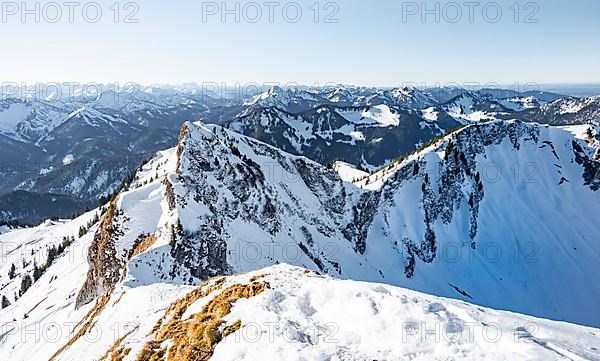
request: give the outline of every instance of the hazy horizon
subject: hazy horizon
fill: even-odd
[[[582,97],[600,95],[600,83],[550,83],[546,84],[526,83],[522,84],[518,83],[509,84],[463,82],[453,82],[445,84],[410,83],[401,83],[394,86],[385,86],[337,83],[320,83],[312,84],[273,82],[254,82],[233,84],[220,82],[198,82],[192,81],[180,83],[151,83],[116,81],[112,82],[98,82],[94,81],[86,82],[56,81],[27,83],[23,82],[0,82],[0,95],[8,97],[40,92],[51,93],[59,85],[66,86],[67,94],[70,88],[88,87],[91,92],[97,91],[96,86],[103,87],[112,87],[119,91],[126,91],[137,90],[131,85],[135,84],[145,88],[162,87],[201,89],[209,94],[216,93],[238,92],[242,90],[249,95],[264,91],[272,87],[293,88],[320,89],[339,86],[345,86],[382,89],[390,89],[406,87],[412,87],[422,91],[431,91],[437,89],[444,89],[461,88],[471,91],[476,91],[482,89],[495,89],[521,92],[534,91],[540,91],[561,94],[559,95]]]

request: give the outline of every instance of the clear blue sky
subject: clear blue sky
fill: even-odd
[[[201,82],[294,82],[306,84],[330,82],[366,85],[391,86],[406,83],[494,82],[504,84],[532,82],[540,83],[600,83],[600,0],[539,0],[527,8],[528,1],[519,2],[519,21],[515,22],[514,0],[496,0],[503,12],[497,23],[486,21],[482,9],[490,1],[482,1],[474,9],[472,23],[469,18],[469,8],[461,5],[462,17],[455,23],[450,22],[456,15],[456,8],[446,7],[446,17],[443,8],[449,1],[440,1],[440,22],[436,24],[435,15],[430,15],[422,22],[419,9],[403,21],[403,8],[413,13],[416,9],[398,0],[340,0],[325,10],[327,0],[319,2],[319,22],[315,24],[314,0],[297,0],[303,12],[298,23],[288,22],[283,16],[283,6],[292,2],[281,1],[274,9],[273,23],[269,21],[269,8],[257,0],[263,13],[257,23],[250,22],[257,12],[249,6],[245,18],[243,8],[248,2],[240,2],[241,21],[237,23],[231,14],[223,24],[219,13],[203,19],[203,8],[215,11],[206,2],[189,0],[138,0],[137,23],[124,23],[125,15],[137,9],[132,7],[125,9],[122,1],[117,24],[110,6],[116,1],[99,0],[103,13],[97,24],[84,20],[82,5],[73,10],[73,23],[69,23],[68,8],[62,7],[62,18],[56,23],[50,23],[55,17],[55,8],[40,9],[41,18],[39,24],[31,14],[22,22],[23,9],[4,9],[0,30],[2,37],[0,60],[0,81],[76,81],[164,83]],[[325,16],[337,8],[336,23],[324,23]],[[537,23],[525,23],[526,16],[533,12]],[[289,4],[287,16],[295,17],[295,8]],[[488,6],[488,18],[494,18],[496,9]],[[88,9],[88,17],[95,17],[94,7]],[[427,7],[435,10],[435,1],[428,1]],[[234,1],[228,1],[228,8],[234,9]],[[34,1],[27,1],[29,8],[34,9]]]

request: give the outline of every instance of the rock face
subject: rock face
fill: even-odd
[[[586,127],[556,128],[514,121],[494,121],[466,126],[352,184],[341,180],[335,172],[305,158],[291,155],[273,147],[218,126],[196,123],[184,125],[178,147],[160,154],[143,167],[128,191],[119,195],[116,207],[123,220],[119,231],[97,233],[93,244],[89,279],[77,300],[82,304],[107,291],[120,276],[130,285],[144,285],[160,279],[180,284],[197,284],[210,277],[248,271],[281,262],[295,264],[339,277],[386,282],[443,296],[460,298],[484,305],[588,324],[600,324],[600,319],[590,319],[594,297],[600,295],[600,289],[594,285],[568,282],[581,269],[588,273],[600,255],[600,244],[590,242],[600,230],[595,218],[599,208],[597,140],[585,138]],[[155,243],[127,259],[138,238],[155,233]],[[102,255],[120,260],[107,273],[102,267],[108,264]],[[546,277],[550,269],[562,269],[551,279]],[[566,295],[578,294],[577,301]],[[558,283],[563,291],[555,293]]]
[[[408,256],[408,263],[404,271],[408,278],[414,277],[416,258],[425,263],[430,263],[435,260],[437,253],[436,232],[433,225],[437,222],[446,226],[456,221],[455,212],[461,212],[468,220],[468,232],[462,235],[463,241],[468,241],[473,250],[477,249],[478,218],[480,205],[485,195],[484,186],[478,165],[478,156],[485,157],[486,147],[498,145],[507,140],[512,146],[511,151],[519,150],[521,141],[525,140],[538,143],[540,128],[517,122],[508,123],[496,122],[490,124],[470,126],[448,137],[443,148],[443,162],[439,162],[433,177],[427,170],[430,165],[423,161],[415,161],[412,165],[412,173],[398,172],[385,187],[384,196],[391,200],[396,192],[400,192],[404,180],[423,180],[421,189],[425,229],[422,241],[403,237],[402,241]],[[411,166],[406,166],[409,171]]]
[[[116,202],[112,201],[108,206],[108,208],[100,225],[94,236],[94,240],[91,245],[88,251],[89,269],[87,278],[78,295],[76,301],[76,309],[94,300],[98,297],[103,296],[110,292],[117,282],[121,280],[123,267],[125,262],[118,253],[115,241],[124,235],[122,227],[122,223],[126,220],[121,210],[117,209]]]

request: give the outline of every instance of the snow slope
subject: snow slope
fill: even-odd
[[[438,141],[411,156],[386,167],[355,184],[344,182],[336,173],[306,159],[281,152],[275,148],[214,125],[188,124],[182,131],[178,148],[163,152],[146,165],[130,189],[117,199],[113,216],[95,239],[89,276],[77,299],[80,306],[95,300],[123,278],[132,284],[147,285],[158,280],[181,284],[194,284],[213,276],[243,272],[269,266],[278,261],[314,269],[337,277],[393,284],[441,296],[458,298],[490,307],[594,326],[600,325],[595,300],[600,299],[600,288],[585,275],[594,274],[600,251],[596,236],[600,231],[596,216],[600,205],[597,143],[591,143],[571,128],[555,128],[517,122],[496,121],[468,126]]]
[[[81,263],[69,262],[64,258],[56,264],[55,271],[70,272],[53,284],[42,287],[43,280],[30,292],[38,297],[48,294],[37,307],[27,313],[29,318],[6,322],[6,312],[0,313],[5,331],[0,347],[0,355],[5,359],[98,360],[108,356],[125,360],[150,359],[143,350],[162,351],[169,361],[179,351],[199,352],[213,360],[261,360],[266,359],[289,360],[406,360],[479,360],[483,359],[572,360],[600,360],[600,330],[540,319],[475,306],[464,302],[441,298],[381,284],[337,280],[300,268],[282,264],[240,275],[208,281],[199,288],[161,283],[138,287],[118,286],[102,307],[97,305],[74,311],[68,282],[81,281]],[[230,290],[249,285],[264,285],[264,290],[245,296],[231,298],[230,312],[220,315],[219,324],[214,330],[217,341],[208,348],[204,346],[202,336],[187,335],[182,344],[175,336],[161,337],[162,331],[172,329],[172,324],[193,324],[199,329],[212,326],[208,308]],[[25,305],[11,308],[13,316],[24,310]],[[179,305],[177,313],[172,313],[173,305]]]
[[[338,161],[333,164],[333,168],[337,173],[342,180],[348,182],[354,182],[365,177],[369,175],[367,172],[357,169],[356,166],[340,161]]]
[[[0,132],[5,133],[16,133],[16,128],[18,124],[27,119],[27,118],[31,112],[31,108],[27,104],[23,103],[12,103],[7,105],[6,109],[0,109]]]
[[[201,279],[224,273],[245,272],[281,261],[317,269],[340,277],[391,283],[447,297],[458,297],[488,306],[591,325],[599,323],[594,303],[600,294],[597,285],[583,281],[579,275],[591,274],[600,253],[600,245],[593,241],[600,230],[595,219],[599,205],[597,162],[593,161],[597,145],[591,146],[568,130],[513,122],[492,122],[465,128],[405,161],[385,168],[355,186],[341,181],[335,174],[308,160],[282,153],[271,147],[215,126],[190,125],[183,133],[176,162],[172,152],[167,164],[177,162],[177,170],[158,165],[159,177],[165,172],[173,190],[173,203],[144,228],[132,225],[147,221],[143,212],[123,210],[128,222],[123,226],[135,230],[115,241],[122,253],[139,234],[155,232],[157,225],[162,226],[158,244],[166,244],[172,236],[174,247],[159,246],[161,263],[149,258],[147,271],[163,277],[167,267],[177,280]],[[560,273],[550,278],[544,277],[553,269],[561,269]],[[169,227],[179,228],[183,229],[173,237]],[[154,181],[155,186],[166,192],[165,184]]]
[[[181,339],[167,328],[194,314],[235,283],[258,283],[251,287],[238,289],[234,307],[222,317],[219,333],[232,332],[216,345],[214,358],[255,357],[256,345],[229,338],[251,333],[253,323],[281,322],[269,344],[258,341],[267,353],[279,358],[284,350],[292,360],[300,354],[317,359],[448,359],[482,359],[483,355],[509,359],[598,359],[598,330],[485,309],[472,304],[598,327],[600,321],[597,306],[600,290],[594,278],[600,253],[598,215],[600,184],[597,141],[585,136],[586,127],[556,128],[518,122],[493,121],[467,126],[384,168],[355,184],[345,182],[332,170],[217,126],[194,123],[183,126],[178,147],[159,153],[138,172],[130,187],[104,208],[101,221],[89,225],[98,209],[71,222],[49,223],[33,229],[13,230],[0,235],[0,243],[15,242],[10,263],[30,263],[24,267],[17,266],[17,276],[8,280],[8,265],[1,268],[0,282],[12,305],[0,312],[0,358],[47,359],[57,352],[57,360],[98,359],[110,350],[132,360],[142,352],[159,352]],[[496,322],[509,339],[490,343],[480,337],[471,342],[448,343],[413,339],[398,344],[389,337],[415,331],[412,321],[430,331],[453,320],[486,328]],[[14,296],[25,273],[32,273],[31,256],[68,235],[77,239],[17,301]],[[333,280],[285,265],[266,269],[279,261],[340,278],[390,284],[436,295],[428,296],[388,286]],[[207,283],[185,305],[174,303],[211,277],[246,272],[252,273]],[[335,346],[315,340],[330,335],[329,321],[339,325]],[[81,225],[91,228],[87,235],[76,237]],[[291,345],[280,343],[283,335],[291,337]],[[522,343],[514,343],[514,325]],[[215,319],[213,313],[192,320]],[[528,321],[540,327],[530,329]]]
[[[500,104],[482,97],[474,93],[468,92],[458,96],[447,103],[443,105],[444,110],[452,117],[466,124],[473,122],[492,120],[496,118],[496,113],[502,111],[504,108],[500,106]]]
[[[351,122],[357,124],[363,124],[376,125],[381,127],[398,126],[400,122],[399,117],[386,105],[378,105],[376,106],[370,107],[362,112],[352,111],[341,112],[342,116]]]
[[[498,102],[503,106],[508,109],[515,111],[521,111],[525,109],[530,109],[535,108],[540,106],[540,102],[533,96],[529,96],[527,97],[516,97],[503,99],[499,99]]]

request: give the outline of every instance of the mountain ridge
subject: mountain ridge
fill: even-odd
[[[138,197],[139,180],[111,207],[123,211],[107,227],[108,233],[99,233],[97,242],[108,247],[106,251],[99,249],[94,254],[119,255],[119,265],[111,271],[124,277],[129,253],[138,241],[144,243],[140,235],[155,235],[156,255],[142,253],[134,263],[137,270],[133,276],[147,279],[149,273],[176,283],[196,282],[216,275],[243,272],[280,261],[289,261],[282,250],[295,250],[298,264],[340,277],[373,281],[383,281],[447,297],[453,297],[547,317],[589,323],[589,301],[579,301],[578,310],[566,305],[574,302],[568,297],[555,297],[556,306],[540,314],[535,302],[540,302],[552,292],[544,284],[532,285],[530,280],[539,277],[556,262],[571,262],[587,269],[598,249],[588,241],[597,230],[592,220],[599,181],[596,144],[590,147],[579,129],[575,138],[569,129],[550,128],[519,122],[492,121],[488,123],[471,125],[437,141],[420,153],[385,168],[354,184],[343,182],[335,173],[305,158],[285,154],[270,146],[213,125],[189,124],[183,128],[179,145],[148,164],[154,185],[142,194],[159,207],[149,217]],[[533,207],[524,201],[512,204],[533,217],[534,223],[513,217],[507,207],[505,193],[541,202],[551,194],[553,199],[559,196],[564,208],[560,223],[545,225],[541,220],[550,216],[548,207]],[[524,157],[531,152],[537,157],[523,163],[517,183],[513,174],[496,179],[480,172],[490,165],[508,171],[513,164],[511,153]],[[557,247],[568,232],[575,247],[555,256],[539,241],[540,237],[551,239]],[[81,295],[102,293],[120,278],[116,276],[98,291],[94,291],[97,279],[82,291]],[[441,253],[457,247],[463,254],[454,262]],[[510,292],[527,292],[533,303],[521,303]],[[499,261],[489,264],[489,249],[505,254]],[[450,279],[435,277],[446,268],[456,268]],[[112,262],[99,258],[95,274],[106,274],[102,267]],[[571,207],[583,207],[590,216],[576,216]],[[600,291],[572,286],[571,294]],[[488,281],[498,283],[498,276],[507,284],[496,289],[488,286]],[[499,234],[512,234],[516,241],[497,240]],[[252,262],[240,254],[250,250],[257,256]],[[577,236],[559,226],[564,223],[577,230]],[[470,269],[481,269],[480,278],[472,278]],[[593,249],[590,254],[578,254],[580,247]],[[527,170],[530,164],[538,164],[537,174]],[[505,299],[498,299],[495,292],[502,293],[511,290]],[[565,281],[572,273],[565,270],[559,278]],[[80,305],[94,299],[82,296]],[[561,196],[567,188],[571,199]],[[113,239],[108,244],[101,239]]]
[[[582,274],[593,274],[600,249],[594,237],[600,231],[597,224],[600,138],[587,136],[587,126],[555,127],[516,121],[493,120],[469,125],[432,141],[419,150],[355,181],[341,178],[335,170],[216,125],[186,122],[180,131],[177,147],[156,153],[107,205],[72,220],[48,221],[36,228],[8,229],[0,227],[0,242],[6,250],[6,262],[0,265],[0,292],[10,304],[0,311],[0,321],[10,326],[0,337],[0,354],[63,360],[90,354],[127,360],[192,351],[173,332],[190,323],[216,337],[192,336],[217,358],[230,358],[234,353],[251,355],[257,345],[231,341],[253,323],[278,319],[283,330],[304,334],[316,326],[321,337],[329,335],[328,322],[337,323],[341,340],[353,339],[346,312],[332,313],[332,305],[347,304],[355,317],[364,318],[365,331],[397,330],[388,321],[405,330],[405,322],[441,322],[449,324],[497,324],[507,337],[497,349],[485,339],[456,344],[448,341],[444,347],[463,348],[462,358],[481,358],[480,352],[529,358],[568,357],[600,358],[593,346],[599,334],[596,329],[559,322],[564,321],[598,327],[596,304],[600,291],[593,281],[571,282]],[[424,347],[429,348],[431,340],[408,343],[388,343],[382,333],[378,338],[387,345],[384,355],[363,342],[350,342],[343,353],[333,344],[338,356],[360,355],[371,358],[394,357]],[[48,326],[47,319],[60,334],[49,343],[22,336],[23,329]],[[333,355],[334,350],[301,336],[293,344],[317,355]],[[211,312],[211,301],[225,299],[227,312]],[[510,171],[516,161],[519,172],[497,176],[484,170]],[[88,343],[95,327],[120,333],[107,332]],[[437,343],[431,358],[450,355]],[[496,310],[507,310],[555,320],[549,321]],[[268,344],[263,345],[268,355],[279,354]],[[522,345],[513,344],[516,337],[532,341]],[[527,164],[538,165],[534,173],[527,172]],[[561,204],[560,213],[554,209],[551,204]],[[464,334],[464,327],[450,334]],[[317,289],[333,291],[322,295]],[[322,275],[344,279],[336,281]]]

